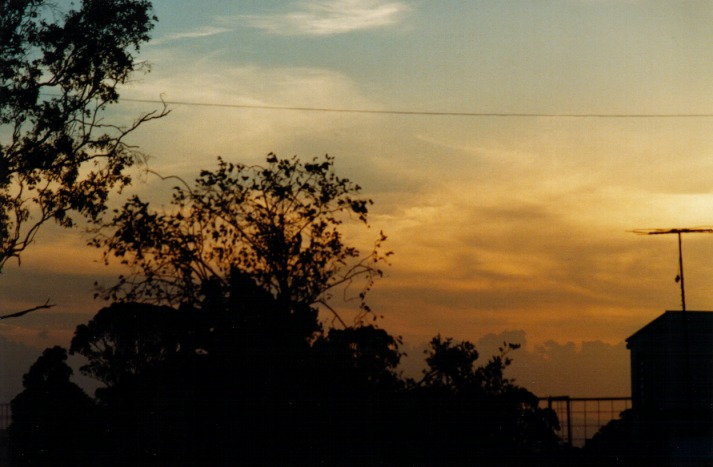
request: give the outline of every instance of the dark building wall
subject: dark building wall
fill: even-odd
[[[627,346],[631,353],[632,402],[634,410],[645,413],[697,410],[713,410],[713,312],[688,312],[668,311],[627,339]]]

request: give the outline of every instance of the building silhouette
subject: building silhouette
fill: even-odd
[[[631,353],[632,408],[638,427],[636,431],[641,446],[649,446],[661,451],[671,464],[692,465],[713,465],[713,312],[691,311],[667,311],[625,340]]]

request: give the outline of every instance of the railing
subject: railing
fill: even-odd
[[[566,396],[540,398],[540,407],[547,407],[555,411],[558,417],[560,425],[560,430],[558,434],[562,440],[571,446],[581,447],[598,432],[600,428],[612,420],[619,418],[621,412],[631,407],[631,397],[623,397],[577,398]]]

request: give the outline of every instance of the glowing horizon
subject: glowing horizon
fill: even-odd
[[[142,127],[131,140],[150,156],[151,169],[193,180],[201,168],[214,168],[217,155],[236,162],[260,163],[268,152],[308,159],[328,153],[336,157],[337,174],[363,186],[363,195],[376,201],[371,211],[372,234],[383,228],[394,256],[385,278],[376,284],[370,299],[381,326],[416,347],[436,334],[474,341],[485,335],[525,331],[530,351],[549,342],[600,342],[614,346],[667,309],[680,309],[674,238],[640,238],[629,232],[637,228],[713,225],[713,118],[592,118],[550,117],[504,118],[343,113],[175,105],[169,117]],[[140,100],[178,101],[314,108],[553,114],[713,114],[713,4],[648,1],[531,0],[522,2],[456,1],[433,3],[386,0],[347,0],[338,10],[318,0],[225,3],[158,0],[154,6],[159,19],[153,40],[141,50],[153,69],[124,89],[114,114],[127,119],[157,106]],[[105,303],[91,300],[93,280],[110,280],[120,272],[116,264],[107,269],[95,263],[99,256],[79,231],[43,230],[19,267],[9,263],[0,280],[1,311],[13,311],[51,299],[59,305],[52,311],[87,319]],[[698,236],[684,240],[688,309],[713,309],[713,238]],[[30,325],[17,321],[0,328],[0,336],[36,343],[44,340],[28,337],[44,330],[51,341],[64,339],[69,331],[35,317]],[[127,190],[161,205],[171,185],[149,177]]]

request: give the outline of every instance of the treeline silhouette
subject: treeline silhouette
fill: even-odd
[[[24,377],[24,391],[12,401],[11,452],[15,465],[321,465],[408,465],[549,463],[559,451],[555,413],[538,407],[537,397],[504,376],[513,344],[504,344],[501,354],[476,367],[477,352],[472,344],[435,336],[426,355],[428,368],[420,381],[401,377],[397,370],[401,356],[400,339],[371,324],[323,331],[314,308],[285,307],[245,275],[234,272],[228,297],[207,291],[201,306],[175,308],[139,303],[116,303],[100,310],[89,323],[77,327],[69,352],[87,357],[81,372],[105,383],[92,399],[70,380],[72,371],[66,362],[68,350],[58,347],[47,349]]]

